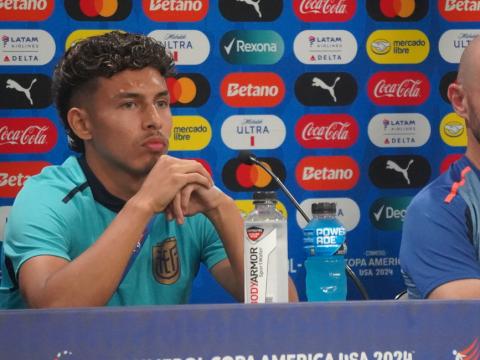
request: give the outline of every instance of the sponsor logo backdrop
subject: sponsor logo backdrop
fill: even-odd
[[[334,199],[338,205],[338,218],[347,225],[348,263],[360,277],[372,298],[389,299],[404,287],[399,270],[398,253],[405,209],[415,194],[463,153],[466,142],[464,121],[453,114],[445,95],[447,86],[455,77],[460,54],[474,36],[480,33],[480,1],[438,0],[385,1],[377,0],[158,0],[127,1],[33,0],[29,1],[0,1],[0,184],[0,206],[8,208],[25,180],[47,164],[60,164],[70,153],[66,144],[63,128],[49,97],[50,74],[64,49],[77,39],[117,29],[148,34],[165,43],[177,61],[179,76],[169,81],[173,102],[172,155],[201,160],[211,171],[218,186],[237,201],[242,210],[251,208],[252,190],[278,189],[272,179],[256,167],[240,164],[237,158],[238,150],[250,149],[284,181],[308,213],[312,202]],[[288,217],[290,272],[304,300],[304,277],[302,243],[303,221],[283,194],[279,193],[283,211]],[[227,302],[231,300],[202,269],[192,297],[192,302]],[[349,283],[349,299],[359,299],[359,292]],[[2,232],[6,215],[0,218]]]

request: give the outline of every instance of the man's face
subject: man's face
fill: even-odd
[[[98,79],[96,90],[91,98],[91,103],[86,105],[89,121],[91,138],[85,142],[87,158],[90,162],[95,163],[97,167],[114,173],[118,171],[139,177],[146,176],[160,156],[168,152],[168,145],[172,124],[172,117],[169,105],[168,91],[165,79],[156,69],[148,67],[140,70],[125,70],[109,78],[102,78]]]

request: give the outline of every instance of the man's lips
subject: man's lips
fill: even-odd
[[[160,138],[149,138],[144,142],[143,146],[153,151],[161,151],[165,149],[166,147],[166,142],[164,139]]]

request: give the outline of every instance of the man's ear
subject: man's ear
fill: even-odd
[[[71,107],[67,114],[67,120],[71,129],[79,138],[83,140],[87,140],[91,139],[90,120],[87,111],[84,109],[75,107]]]
[[[447,95],[455,112],[461,117],[467,120],[468,111],[468,107],[466,95],[465,91],[462,85],[455,82],[450,84],[448,88]]]

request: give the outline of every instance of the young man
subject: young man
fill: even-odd
[[[234,201],[215,187],[208,172],[196,161],[179,159],[166,155],[172,122],[166,78],[173,75],[173,60],[160,43],[146,36],[115,32],[79,41],[67,51],[55,69],[53,84],[55,102],[66,129],[71,147],[82,154],[79,158],[70,157],[62,165],[47,167],[38,175],[29,179],[17,197],[9,215],[4,242],[7,270],[21,294],[12,300],[16,306],[43,307],[60,307],[118,305],[174,304],[188,302],[192,283],[202,261],[206,265],[215,279],[239,301],[243,299],[243,222]]]
[[[447,171],[418,193],[408,208],[404,223],[400,255],[401,264],[408,291],[409,298],[454,299],[480,298],[480,142],[480,61],[480,36],[471,42],[462,55],[456,82],[451,84],[448,89],[448,96],[455,112],[465,120],[468,144],[465,156],[454,163]]]

